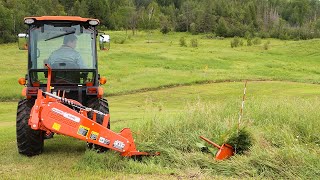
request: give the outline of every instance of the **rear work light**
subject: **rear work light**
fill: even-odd
[[[34,19],[30,18],[24,20],[25,24],[29,24],[29,25],[34,23]]]
[[[90,25],[95,26],[99,24],[99,21],[97,20],[90,20],[89,23]]]

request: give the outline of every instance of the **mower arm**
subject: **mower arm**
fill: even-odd
[[[150,154],[146,152],[139,152],[136,148],[131,132],[129,128],[124,128],[120,133],[116,133],[107,128],[100,124],[95,121],[96,116],[95,114],[93,119],[88,119],[86,109],[82,109],[78,112],[70,108],[62,103],[61,100],[56,99],[49,96],[50,94],[46,92],[47,98],[42,97],[43,92],[39,90],[37,99],[32,109],[29,124],[33,130],[41,130],[49,132],[53,132],[64,135],[69,136],[114,150],[120,152],[122,156],[129,157],[133,156],[152,155],[159,155],[159,153],[154,154]],[[109,114],[104,114],[104,121],[108,122],[109,118]],[[85,107],[80,105],[76,106]],[[53,94],[50,95],[54,96]]]

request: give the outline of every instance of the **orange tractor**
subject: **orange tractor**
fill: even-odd
[[[106,83],[106,79],[98,75],[97,46],[96,40],[99,36],[100,49],[106,49],[109,39],[109,35],[102,35],[98,36],[98,32],[95,26],[99,25],[99,20],[95,19],[67,16],[43,16],[41,17],[27,17],[23,20],[28,26],[27,34],[19,34],[19,49],[24,49],[28,50],[28,72],[25,77],[19,79],[19,83],[25,86],[22,93],[25,98],[19,102],[17,110],[16,129],[18,150],[20,154],[31,156],[40,154],[43,150],[45,138],[51,136],[55,133],[73,137],[87,142],[89,147],[99,150],[111,149],[120,152],[121,155],[127,157],[149,155],[157,155],[160,153],[155,153],[139,152],[136,148],[130,129],[124,128],[120,133],[116,133],[110,130],[109,109],[107,100],[103,98],[103,89],[99,86]]]

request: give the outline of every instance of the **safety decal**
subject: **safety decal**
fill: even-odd
[[[92,131],[90,135],[90,139],[95,140],[97,140],[97,138],[99,134],[99,133]]]
[[[113,147],[119,149],[120,150],[124,150],[122,149],[126,146],[125,145],[122,141],[117,140],[113,143]]]
[[[51,111],[55,113],[63,116],[63,117],[78,123],[80,122],[80,118],[69,113],[68,113],[56,108],[52,108]]]
[[[99,140],[99,142],[104,144],[109,145],[110,144],[110,140],[106,139],[108,138],[100,137]]]
[[[90,128],[80,125],[78,130],[77,134],[84,136],[87,136],[88,132],[89,132]]]
[[[59,131],[61,126],[60,124],[56,123],[54,123],[52,127],[53,129]]]

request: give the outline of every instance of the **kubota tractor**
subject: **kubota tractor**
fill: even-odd
[[[19,49],[24,49],[28,50],[28,71],[25,78],[19,78],[19,83],[25,86],[22,93],[25,98],[19,102],[17,110],[16,128],[18,151],[24,155],[31,156],[40,154],[43,150],[45,137],[55,133],[73,137],[87,142],[90,148],[104,149],[104,148],[116,150],[126,157],[152,154],[137,151],[134,142],[130,129],[124,128],[120,133],[116,133],[110,130],[109,109],[107,100],[103,98],[103,89],[99,86],[106,83],[106,78],[100,77],[98,70],[97,51],[96,40],[99,36],[100,49],[105,49],[108,47],[109,35],[102,35],[98,36],[98,32],[95,26],[99,25],[99,20],[72,16],[44,16],[40,17],[26,17],[24,21],[28,26],[27,34],[19,34]]]

